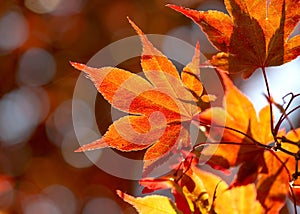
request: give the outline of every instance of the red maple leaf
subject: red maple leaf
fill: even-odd
[[[291,61],[300,55],[300,34],[290,38],[291,34],[298,23],[300,18],[300,4],[299,0],[279,0],[263,1],[241,0],[224,0],[229,15],[222,12],[212,10],[206,11],[201,11],[193,10],[174,5],[167,5],[171,8],[185,15],[190,18],[201,27],[214,47],[221,51],[214,56],[210,61],[211,64],[226,71],[232,72],[243,72],[243,77],[248,78],[258,68],[262,68],[270,66],[276,66]]]

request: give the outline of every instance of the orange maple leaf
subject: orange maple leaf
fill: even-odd
[[[274,142],[274,138],[271,132],[270,113],[269,105],[262,109],[257,117],[254,107],[245,95],[236,88],[226,74],[220,72],[225,88],[225,95],[223,103],[223,108],[215,107],[200,113],[199,118],[200,122],[204,124],[210,124],[209,137],[212,140],[221,138],[220,144],[215,152],[211,154],[204,151],[203,155],[213,155],[207,163],[216,168],[220,167],[225,169],[235,166],[240,166],[240,167],[235,179],[231,185],[233,187],[256,183],[257,193],[257,198],[266,210],[270,212],[278,213],[285,203],[286,198],[289,194],[289,182],[292,180],[291,175],[295,167],[295,157],[282,151],[275,152],[270,144]],[[293,141],[298,142],[300,138],[300,129],[295,129],[286,134],[285,131],[279,131],[276,137],[280,137],[284,136],[288,139]],[[282,142],[284,149],[295,154],[298,152],[298,146],[286,144]]]
[[[185,15],[190,18],[201,27],[206,34],[211,43],[221,52],[217,53],[210,61],[211,64],[226,71],[232,72],[243,72],[243,77],[248,79],[257,68],[261,68],[269,66],[277,66],[290,61],[299,56],[300,52],[300,34],[290,38],[289,37],[298,23],[300,18],[300,4],[299,0],[279,0],[263,1],[241,0],[224,0],[229,15],[221,12],[212,10],[206,11],[200,11],[188,9],[174,5],[167,5],[171,8]]]
[[[225,181],[223,181],[220,177],[202,170],[197,167],[197,157],[191,155],[183,161],[180,165],[167,175],[162,176],[158,178],[147,178],[140,181],[141,185],[145,186],[144,192],[149,192],[162,189],[170,189],[174,197],[177,208],[184,213],[253,213],[265,213],[265,210],[256,198],[257,194],[254,184],[250,184],[234,188],[229,188]]]
[[[140,214],[156,213],[169,214],[183,214],[169,198],[165,196],[157,195],[151,195],[143,197],[134,197],[123,192],[119,190],[117,190],[117,194],[125,201],[134,206],[134,207],[138,212]]]
[[[120,110],[130,114],[114,122],[102,138],[91,143],[81,147],[76,151],[83,151],[110,147],[122,151],[133,151],[147,149],[144,158],[144,169],[150,166],[156,165],[158,160],[162,160],[174,152],[177,152],[183,149],[191,150],[189,131],[189,126],[193,117],[199,110],[197,106],[194,102],[195,98],[190,91],[191,89],[199,97],[202,93],[202,85],[198,77],[200,73],[199,66],[199,58],[200,52],[199,45],[196,46],[194,59],[184,69],[182,80],[175,66],[159,51],[154,47],[143,33],[130,19],[129,21],[140,37],[143,46],[143,50],[141,58],[141,66],[146,79],[125,70],[113,67],[93,68],[77,63],[70,63],[77,69],[85,72],[92,81],[98,90],[111,105]],[[182,102],[183,99],[189,102]]]

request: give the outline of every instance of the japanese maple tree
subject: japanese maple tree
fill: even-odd
[[[169,59],[154,47],[141,30],[129,19],[130,23],[140,37],[143,47],[141,58],[141,65],[145,78],[125,70],[113,67],[93,68],[79,63],[71,62],[72,66],[86,73],[97,89],[112,106],[128,114],[113,123],[102,138],[81,147],[75,151],[79,152],[110,147],[125,152],[129,151],[146,150],[144,157],[144,176],[140,181],[145,193],[161,189],[169,189],[174,196],[174,200],[162,195],[148,195],[144,197],[133,197],[118,189],[117,194],[125,201],[133,205],[139,213],[279,213],[289,196],[294,203],[294,211],[300,200],[298,162],[300,158],[300,128],[296,128],[289,120],[290,115],[300,109],[300,105],[291,108],[292,103],[297,102],[300,93],[292,91],[283,99],[287,102],[283,105],[272,99],[265,67],[282,65],[298,57],[300,52],[300,35],[290,36],[300,19],[300,0],[272,0],[268,1],[234,0],[224,0],[229,15],[218,11],[198,11],[174,5],[167,6],[190,18],[201,27],[209,40],[219,52],[203,65],[213,67],[219,75],[225,90],[223,106],[200,109],[201,103],[210,103],[216,98],[206,93],[200,79],[200,44],[196,44],[194,56],[180,73]],[[245,79],[255,72],[262,72],[267,92],[266,98],[269,104],[257,113],[252,103],[234,84],[227,74],[241,73]],[[201,169],[198,164],[202,157],[210,157],[206,164],[214,168],[225,172],[232,167],[239,167],[232,183],[228,185],[222,178]],[[148,177],[150,172],[168,159],[173,154],[180,154],[176,165],[170,165],[170,172],[160,177]],[[208,140],[204,142],[191,143],[189,126],[195,126],[204,132]],[[276,119],[273,114],[275,108],[281,112],[281,116]],[[289,129],[281,127],[286,120],[290,124]],[[209,148],[218,145],[215,151]]]

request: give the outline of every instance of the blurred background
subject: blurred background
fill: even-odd
[[[82,213],[86,214],[103,213],[135,213],[135,210],[116,196],[115,190],[120,189],[128,193],[137,195],[136,186],[137,182],[118,178],[104,172],[93,164],[83,153],[74,153],[75,149],[79,146],[73,129],[72,112],[72,98],[75,85],[80,72],[70,66],[69,61],[73,61],[85,63],[97,52],[114,41],[134,35],[134,31],[128,23],[127,15],[146,33],[168,35],[177,37],[193,45],[200,41],[202,53],[209,57],[216,51],[207,41],[197,26],[184,16],[164,6],[167,2],[201,10],[215,9],[225,11],[223,2],[218,0],[173,0],[168,1],[158,0],[118,0],[114,1],[92,0],[27,0],[21,1],[15,0],[0,0],[0,156],[0,213],[38,213],[65,214]],[[99,94],[97,98],[96,109],[89,114],[96,114],[99,129],[103,135],[112,121],[110,114],[110,106]],[[139,70],[138,61],[124,65],[129,70]],[[142,153],[128,153],[128,157],[142,158]],[[288,70],[299,70],[299,61]],[[250,83],[242,87],[246,90],[252,87]],[[163,52],[167,54],[169,49],[167,44]],[[250,99],[256,99],[254,95]],[[290,92],[291,83],[288,87]],[[82,112],[85,108],[83,103]]]

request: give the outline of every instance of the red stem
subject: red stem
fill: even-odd
[[[265,67],[261,67],[265,83],[267,91],[268,101],[269,99],[270,113],[270,118],[271,128],[271,132],[275,141],[276,141],[276,134],[274,132],[274,125],[273,116],[272,103],[270,102],[271,98],[271,95],[269,86],[267,77],[265,69]]]

